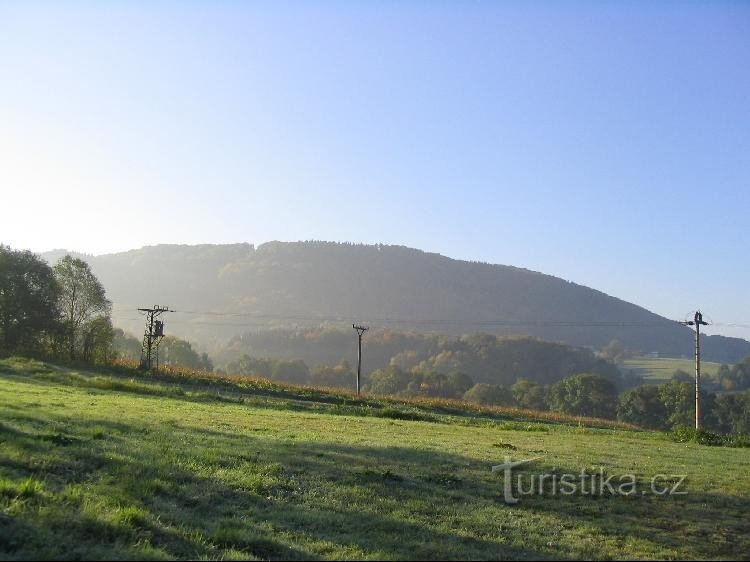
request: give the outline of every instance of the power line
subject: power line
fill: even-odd
[[[588,320],[502,320],[490,319],[486,320],[468,319],[448,319],[428,318],[422,319],[391,317],[373,317],[369,321],[394,324],[399,323],[422,325],[428,324],[441,325],[466,325],[489,326],[519,326],[566,327],[570,326],[599,327],[670,327],[680,322],[666,319],[657,321],[610,321]],[[285,320],[312,321],[345,321],[352,315],[285,315],[249,312],[245,313],[209,311],[173,310],[171,312],[182,314],[227,317],[248,317],[256,319]]]
[[[658,322],[628,321],[565,321],[543,320],[538,321],[476,320],[423,319],[385,318],[372,318],[370,322],[387,324],[436,325],[450,325],[490,327],[512,327],[517,326],[540,327],[601,327],[642,328],[670,328],[677,324],[683,324],[682,321],[665,320]],[[291,320],[317,322],[347,322],[347,316],[304,316],[278,315],[268,314],[258,315],[249,313],[189,312],[193,314],[209,315],[223,317],[250,317],[260,320]],[[196,325],[250,327],[260,325],[252,322],[219,322],[195,320],[173,320],[174,323]],[[733,328],[750,328],[750,324],[714,322],[710,326]],[[169,310],[173,312],[186,314],[188,311],[181,311]],[[123,320],[137,320],[137,318],[129,317]]]

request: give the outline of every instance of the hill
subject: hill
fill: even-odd
[[[163,303],[179,311],[166,319],[170,332],[205,345],[215,345],[250,329],[328,324],[347,327],[354,319],[397,328],[455,334],[484,331],[499,335],[527,335],[554,342],[599,348],[615,338],[634,351],[654,352],[671,357],[692,356],[692,333],[688,328],[602,292],[544,274],[509,266],[463,261],[400,246],[360,245],[318,242],[281,243],[273,241],[256,247],[248,244],[218,245],[162,245],[102,256],[84,256],[113,299],[115,323],[137,334],[143,329],[136,307]],[[706,360],[733,363],[750,354],[750,341],[711,335],[705,338],[703,354]],[[64,252],[56,251],[42,256],[52,262]]]
[[[245,380],[94,370],[81,371],[25,360],[0,360],[0,556],[4,559],[392,559],[737,559],[750,553],[749,488],[744,469],[750,461],[750,450],[674,443],[661,434],[639,431],[597,420],[544,419],[528,412],[464,407],[457,403],[388,401]],[[538,458],[535,464],[513,473],[525,481],[545,474],[636,475],[639,493],[626,496],[595,493],[555,494],[548,485],[543,494],[523,495],[516,505],[504,502],[504,476],[490,470],[510,455],[514,460]],[[659,495],[646,483],[661,473],[671,487],[686,474],[685,495]]]

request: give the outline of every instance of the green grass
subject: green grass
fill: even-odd
[[[0,360],[0,558],[5,559],[255,559],[408,559],[645,558],[750,558],[750,450],[677,443],[664,434],[638,431],[598,421],[544,418],[527,412],[472,408],[445,401],[408,402],[358,398],[344,393],[281,386],[266,382],[183,377],[177,374],[138,376],[126,371],[79,371],[26,360]],[[687,474],[687,496],[671,497],[534,496],[510,506],[502,501],[503,477],[490,469],[508,454],[515,459],[541,457],[528,473],[599,471],[615,474],[635,473],[642,482],[654,474]]]
[[[658,383],[664,382],[669,380],[677,369],[681,369],[691,375],[695,373],[695,363],[693,359],[652,358],[640,357],[623,361],[622,369],[626,370],[631,370],[647,379],[647,382]],[[710,377],[715,377],[721,364],[713,362],[701,361],[701,373]]]

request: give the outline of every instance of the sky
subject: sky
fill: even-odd
[[[400,244],[463,259],[520,266],[586,285],[678,320],[700,307],[719,333],[750,338],[750,320],[750,2],[501,2],[436,1],[273,2],[45,2],[0,0],[0,243],[40,252],[59,247],[98,255],[160,243],[216,243],[315,240]]]

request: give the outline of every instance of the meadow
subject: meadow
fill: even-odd
[[[647,383],[661,383],[670,380],[675,371],[679,369],[691,375],[695,374],[695,363],[693,359],[659,358],[639,357],[625,360],[621,368],[625,371],[634,371],[635,373],[644,377]],[[701,361],[701,374],[710,377],[715,377],[721,365],[715,362]]]
[[[483,408],[452,401],[399,401],[376,397],[359,399],[350,393],[279,385],[260,380],[185,375],[178,373],[142,374],[126,369],[77,369],[11,357],[0,362],[0,559],[510,559],[555,558],[721,559],[750,558],[750,450],[673,442],[666,434],[643,431],[621,424],[499,408]],[[535,495],[509,506],[503,499],[503,476],[490,470],[507,456],[517,459],[540,458],[526,472],[633,474],[644,484],[652,475],[687,475],[685,496]]]

